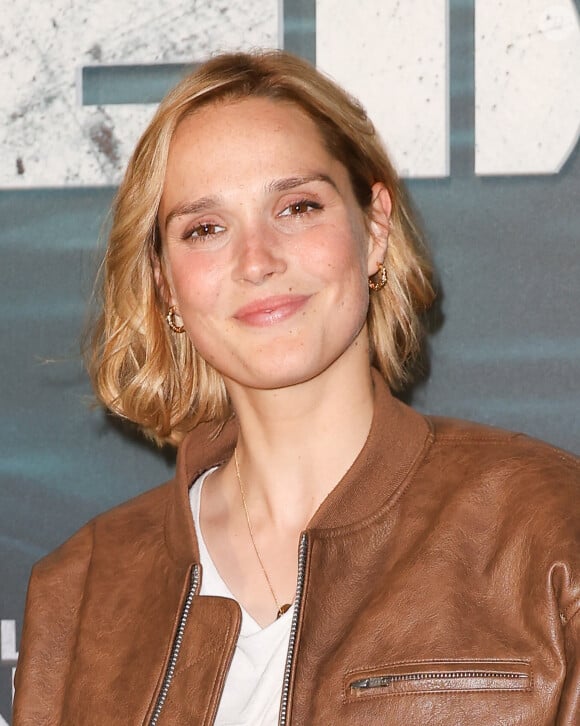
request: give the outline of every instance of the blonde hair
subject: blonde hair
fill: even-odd
[[[316,125],[329,152],[346,167],[360,207],[370,213],[371,187],[376,182],[383,182],[391,195],[392,213],[386,264],[389,280],[382,290],[371,293],[368,317],[371,359],[393,389],[399,389],[408,381],[411,365],[419,353],[423,334],[420,314],[429,307],[434,298],[430,268],[416,225],[396,173],[372,125],[361,105],[307,62],[282,51],[225,54],[213,58],[187,77],[166,96],[136,147],[113,204],[112,226],[101,272],[102,309],[93,324],[86,353],[87,365],[97,396],[113,413],[137,423],[147,436],[159,443],[177,444],[188,430],[202,422],[213,421],[219,427],[232,413],[221,375],[197,353],[186,335],[173,334],[165,321],[166,305],[156,285],[153,259],[161,254],[157,220],[169,148],[174,131],[182,119],[208,103],[255,97],[291,102],[306,112]]]

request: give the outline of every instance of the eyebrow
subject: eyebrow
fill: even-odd
[[[204,197],[192,202],[186,202],[179,205],[169,212],[166,218],[164,227],[165,226],[166,231],[172,219],[183,216],[196,214],[215,207],[218,202],[217,197]]]
[[[338,186],[331,177],[324,173],[314,173],[309,175],[287,177],[270,182],[265,187],[267,192],[281,192],[288,191],[308,183],[315,182],[321,182],[329,184],[338,192]],[[164,226],[166,230],[172,220],[182,216],[191,215],[206,211],[213,208],[219,204],[219,198],[214,196],[206,196],[198,199],[192,202],[186,202],[177,206],[168,213]]]
[[[314,173],[303,176],[297,176],[279,179],[272,182],[267,185],[267,191],[276,191],[278,192],[291,190],[297,187],[314,181],[323,182],[329,184],[338,192],[338,187],[332,178],[326,174],[322,173]]]

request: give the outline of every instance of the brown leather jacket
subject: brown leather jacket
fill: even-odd
[[[375,415],[368,441],[352,467],[316,513],[300,540],[298,589],[282,698],[280,724],[329,726],[511,724],[572,726],[580,724],[580,465],[574,457],[522,436],[449,420],[425,418],[393,399],[384,384],[375,381]],[[236,431],[229,425],[216,441],[200,444],[200,429],[180,447],[176,479],[94,520],[33,569],[17,675],[14,726],[105,726],[143,724],[186,726],[212,724],[240,626],[240,607],[230,599],[196,596],[202,575],[187,494],[190,483],[200,472],[229,458]]]

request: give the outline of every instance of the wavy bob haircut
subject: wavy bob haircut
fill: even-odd
[[[373,126],[360,104],[307,62],[282,51],[261,52],[224,54],[212,58],[183,80],[164,99],[136,147],[112,207],[112,225],[100,278],[101,308],[90,329],[86,356],[88,368],[98,399],[114,413],[139,425],[147,436],[159,443],[177,444],[188,430],[203,422],[214,422],[217,429],[233,414],[221,375],[196,352],[187,336],[174,334],[166,324],[167,305],[157,285],[154,271],[162,252],[157,217],[163,187],[169,148],[176,127],[186,117],[207,104],[259,97],[295,104],[313,120],[329,153],[347,169],[360,209],[370,214],[371,188],[375,182],[383,182],[391,195],[392,213],[386,264],[388,275],[386,287],[371,294],[368,315],[371,361],[381,372],[392,389],[399,389],[406,383],[422,342],[421,316],[434,299],[430,267],[409,207],[396,173]]]

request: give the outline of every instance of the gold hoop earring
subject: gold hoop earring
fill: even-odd
[[[387,270],[384,264],[379,262],[378,267],[377,273],[373,276],[378,278],[376,282],[369,278],[368,283],[369,289],[372,291],[376,291],[380,290],[384,288],[387,282]]]
[[[176,306],[171,306],[168,311],[166,318],[167,323],[170,329],[175,333],[180,334],[185,332],[185,325],[178,325],[176,322],[176,318],[177,310]]]

